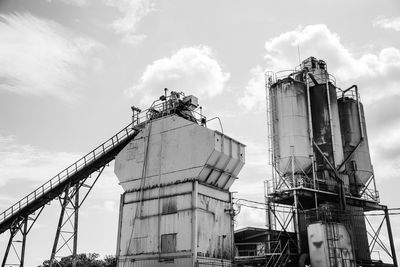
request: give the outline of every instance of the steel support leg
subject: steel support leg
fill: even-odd
[[[23,223],[22,240],[21,254],[20,263],[20,267],[23,267],[24,265],[25,253],[26,241],[26,237],[28,233],[28,217],[25,217]]]
[[[5,253],[4,257],[3,258],[2,265],[0,266],[5,267],[5,263],[6,264],[9,253],[13,240],[14,237],[18,231],[18,227],[17,229],[11,228],[10,231],[10,235],[9,239]]]
[[[294,221],[294,227],[296,232],[297,242],[297,251],[300,256],[301,252],[301,243],[300,234],[299,217],[298,207],[299,208],[298,202],[297,189],[293,190],[294,196],[294,214],[295,212]]]
[[[4,267],[6,266],[8,257],[9,256],[10,248],[13,247],[19,262],[18,264],[7,264],[10,265],[22,267],[24,266],[25,251],[26,243],[26,237],[30,229],[30,227],[28,230],[28,218],[26,215],[26,217],[22,219],[13,226],[10,230],[10,236],[5,253],[1,266]],[[19,257],[18,253],[13,244],[13,242],[18,242],[14,240],[15,236],[19,233],[19,230],[22,236],[22,241],[19,241],[21,244],[20,256]]]
[[[74,215],[74,233],[73,248],[73,252],[72,267],[76,267],[77,261],[77,252],[78,234],[78,218],[79,212],[78,214],[79,208],[79,184],[76,184],[75,187],[75,192]]]
[[[392,232],[389,215],[388,209],[389,208],[385,207],[384,212],[385,212],[385,216],[387,227],[388,234],[391,250],[391,251],[394,267],[398,267],[397,259],[396,254],[393,238]]]
[[[77,261],[78,234],[79,212],[80,207],[86,199],[95,184],[101,175],[105,167],[105,165],[98,170],[97,178],[90,180],[88,177],[79,182],[74,185],[69,185],[65,187],[63,195],[60,195],[61,209],[59,220],[50,260],[50,267],[54,266],[56,262],[56,255],[61,254],[65,254],[66,251],[72,255],[72,267],[77,267]],[[90,182],[87,185],[86,182]]]
[[[64,197],[61,209],[58,225],[56,233],[52,250],[50,260],[50,267],[53,267],[57,250],[58,242],[61,230],[63,223],[64,216],[66,207],[68,203],[69,199],[69,191],[70,185],[67,185],[65,190],[64,193]]]

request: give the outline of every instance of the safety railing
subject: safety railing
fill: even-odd
[[[26,207],[31,203],[47,194],[62,183],[69,179],[73,175],[107,153],[129,137],[135,132],[139,130],[140,126],[148,121],[152,120],[175,113],[179,106],[180,102],[172,98],[172,93],[171,95],[162,99],[154,101],[150,108],[143,111],[135,107],[132,107],[132,111],[134,112],[131,123],[105,142],[69,166],[25,197],[20,200],[0,214],[0,225],[15,214]],[[187,112],[183,115],[190,117],[192,121],[203,124],[206,121],[203,115],[195,110],[185,110],[181,113]],[[179,95],[183,95],[181,92]]]
[[[300,69],[297,69],[293,70],[284,70],[274,73],[272,71],[268,71],[265,75],[269,78],[266,82],[273,84],[280,80],[287,78],[290,78],[296,81],[303,82],[305,82],[305,78],[304,73],[302,76],[302,70]],[[318,73],[310,71],[309,73],[313,74],[313,76],[318,83],[326,83],[326,80],[335,86],[336,86],[336,77],[326,72],[322,73]]]
[[[283,254],[286,252],[288,245],[289,242],[287,241],[285,245],[283,247],[281,242],[280,240],[278,241],[271,241],[276,243],[273,248],[275,249],[271,250],[270,256],[265,266],[276,266],[276,265],[280,260]]]
[[[146,119],[149,120],[155,119],[166,116],[172,114],[177,113],[177,110],[179,110],[180,104],[181,102],[175,98],[175,100],[172,96],[167,96],[158,100],[154,101],[150,108],[146,112]],[[199,124],[203,124],[206,120],[206,116],[202,115],[202,111],[201,107],[191,110],[185,110],[184,112],[188,114],[187,118],[191,116],[192,120]],[[179,97],[184,97],[184,93],[174,93],[175,96],[179,95]]]
[[[131,123],[124,128],[112,137],[78,160],[66,168],[42,185],[28,195],[17,202],[9,208],[4,211],[0,214],[0,224],[6,220],[14,215],[14,214],[28,206],[29,204],[48,193],[65,181],[70,177],[110,151],[116,146],[125,140],[132,134],[137,131],[136,127],[139,123],[139,121]],[[147,116],[144,111],[142,117]]]
[[[287,241],[284,247],[280,256],[279,257],[275,266],[286,266],[286,265],[290,258],[290,243],[291,242]]]

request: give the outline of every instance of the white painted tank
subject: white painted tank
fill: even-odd
[[[307,93],[305,84],[301,82],[293,80],[292,78],[285,78],[278,81],[271,86],[269,90],[270,102],[270,107],[272,123],[273,147],[273,160],[276,167],[283,176],[290,175],[292,171],[291,161],[292,155],[294,158],[294,169],[295,173],[301,173],[306,172],[311,166],[311,160],[310,155],[312,155],[310,140],[309,135],[307,103]]]
[[[352,243],[350,234],[344,224],[338,223],[326,223],[319,222],[308,225],[307,230],[309,250],[311,265],[321,267],[329,267],[333,266],[342,267],[356,267],[356,262],[354,256]]]

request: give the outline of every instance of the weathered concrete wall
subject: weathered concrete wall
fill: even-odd
[[[125,192],[121,198],[117,253],[119,265],[125,267],[133,262],[135,266],[194,266],[198,256],[204,261],[229,263],[233,255],[232,248],[233,232],[231,212],[231,201],[229,189],[244,164],[244,145],[225,135],[173,115],[152,121],[144,129],[116,158],[115,171]]]

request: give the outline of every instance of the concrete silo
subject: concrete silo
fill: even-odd
[[[193,97],[183,97],[175,93],[169,97],[164,97],[149,109],[148,117],[140,134],[126,146],[116,158],[115,172],[125,192],[121,197],[117,250],[118,266],[200,266],[210,264],[223,264],[230,267],[234,256],[233,245],[233,215],[231,194],[229,189],[245,162],[245,145],[220,132],[212,130],[204,126],[206,121],[204,117],[198,119],[194,116],[193,108],[197,106],[197,99]]]

